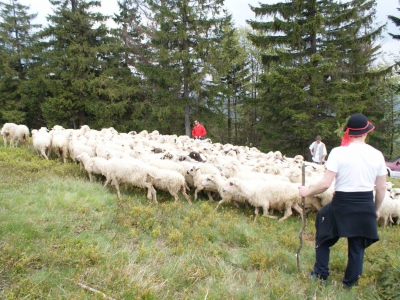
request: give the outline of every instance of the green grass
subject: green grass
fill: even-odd
[[[260,217],[254,222],[253,210],[226,205],[215,212],[216,202],[198,201],[191,206],[183,198],[177,204],[169,194],[158,192],[158,206],[146,199],[144,191],[125,186],[121,188],[122,200],[118,202],[114,188],[104,189],[100,182],[90,183],[85,173],[72,163],[64,165],[57,159],[43,160],[30,148],[5,148],[0,146],[0,299],[105,299],[102,295],[82,288],[81,283],[115,299],[344,299],[398,299],[400,288],[398,283],[400,263],[399,258],[400,226],[379,228],[380,241],[367,249],[364,265],[364,273],[357,288],[350,291],[342,290],[340,285],[346,264],[347,254],[346,239],[341,239],[331,250],[331,274],[328,285],[324,287],[308,279],[307,274],[312,268],[314,257],[314,214],[308,215],[300,261],[301,273],[298,275],[295,254],[299,244],[300,217],[296,215],[281,223],[271,219]]]

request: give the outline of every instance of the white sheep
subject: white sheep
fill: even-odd
[[[179,192],[183,195],[186,200],[191,204],[190,197],[186,193],[186,184],[184,176],[176,171],[156,168],[154,167],[152,171],[147,175],[147,181],[152,183],[155,188],[162,190],[167,191],[174,197],[175,201],[179,201],[178,192]]]
[[[279,211],[284,211],[284,216],[278,220],[283,221],[292,215],[292,208],[296,210],[301,215],[303,210],[297,205],[301,200],[299,194],[297,185],[288,182],[282,181],[249,180],[243,180],[236,178],[230,178],[225,186],[223,190],[227,192],[236,193],[247,199],[248,202],[255,207],[255,215],[257,217],[260,206],[263,210],[263,215],[272,218],[277,218],[274,216],[269,216],[269,208]]]
[[[93,182],[93,174],[102,175],[102,169],[103,171],[107,162],[107,160],[101,157],[90,157],[88,153],[84,152],[83,152],[76,157],[77,161],[82,163],[83,164],[85,169],[88,173],[89,178],[90,182]]]
[[[7,147],[8,139],[10,142],[10,147],[18,146],[19,141],[20,142],[27,146],[29,143],[29,130],[27,126],[25,125],[18,125],[14,123],[5,123],[2,128],[0,132],[1,135],[3,136],[4,146]]]
[[[151,175],[152,173],[151,167],[144,163],[138,160],[134,159],[129,159],[111,158],[103,167],[102,174],[106,176],[106,181],[104,187],[111,181],[111,185],[115,187],[117,191],[117,196],[120,200],[120,194],[119,183],[125,183],[130,184],[136,187],[141,188],[147,189],[147,198],[153,200],[153,203],[157,204],[156,191],[153,186],[151,182],[148,181],[148,175]]]
[[[206,179],[202,181],[201,185],[208,189],[216,189],[219,193],[222,199],[218,203],[215,209],[216,211],[220,205],[224,203],[228,203],[233,201],[234,205],[237,207],[239,207],[238,203],[248,204],[248,202],[245,197],[243,197],[240,195],[234,193],[230,193],[223,190],[225,185],[226,185],[228,179],[226,177],[216,174],[205,174],[207,175]]]
[[[52,134],[51,148],[58,157],[62,159],[63,163],[66,164],[66,161],[68,153],[68,140],[67,136],[68,136],[65,131],[65,129],[58,125],[57,125],[53,127]]]
[[[199,191],[204,190],[205,190],[209,199],[209,200],[213,201],[214,200],[211,194],[211,192],[218,192],[218,191],[215,187],[209,188],[202,185],[202,182],[207,179],[207,174],[202,174],[202,172],[199,166],[198,165],[191,167],[187,172],[188,175],[192,176],[195,188],[196,188],[194,194],[194,199],[197,200],[197,195]]]
[[[89,156],[94,157],[95,153],[93,147],[87,145],[79,139],[76,135],[73,135],[68,138],[68,151],[70,155],[71,160],[76,163],[76,157],[82,153],[85,152],[89,154]]]
[[[51,149],[51,141],[52,139],[46,127],[42,127],[38,130],[32,130],[33,147],[37,152],[37,153],[43,157],[47,160],[50,155]]]
[[[380,218],[383,222],[384,228],[385,228],[389,221],[393,223],[392,215],[396,218],[396,214],[400,208],[399,203],[400,205],[399,201],[395,200],[392,199],[389,192],[386,192],[385,196],[382,202],[381,206],[379,210]]]

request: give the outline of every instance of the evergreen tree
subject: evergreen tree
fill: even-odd
[[[31,31],[40,26],[31,23],[36,15],[27,13],[29,7],[20,4],[15,0],[11,0],[9,5],[0,1],[1,10],[0,15],[2,21],[0,24],[0,82],[1,107],[0,118],[1,122],[27,123],[27,113],[25,91],[26,83],[28,79],[26,75],[31,60],[32,52],[32,44],[35,40],[35,36]]]
[[[395,27],[400,27],[400,18],[392,15],[390,15],[388,16],[389,20],[390,20],[397,26]],[[393,38],[397,40],[400,40],[400,34],[390,33],[388,34],[392,36],[392,38]],[[397,8],[398,11],[400,11],[400,8]]]
[[[375,1],[367,0],[355,0],[344,3],[328,0],[319,1],[304,0],[251,7],[257,16],[274,16],[273,20],[265,22],[249,21],[250,25],[265,35],[249,35],[252,42],[259,47],[274,47],[274,53],[263,54],[262,61],[270,71],[262,77],[260,84],[265,91],[259,106],[266,112],[258,124],[258,128],[266,137],[260,146],[267,150],[271,149],[284,151],[288,155],[302,154],[307,156],[308,146],[317,134],[322,135],[329,149],[338,145],[337,137],[334,133],[334,129],[341,125],[351,113],[360,112],[365,113],[372,120],[382,118],[382,113],[379,109],[376,80],[387,72],[371,72],[370,68],[379,48],[374,42],[382,32],[383,27],[372,28],[375,12]]]
[[[71,128],[76,128],[84,124],[97,128],[114,126],[117,130],[127,130],[127,124],[122,120],[129,119],[129,104],[137,89],[137,83],[132,82],[132,74],[123,57],[121,40],[111,36],[104,23],[107,17],[99,13],[90,12],[91,7],[101,6],[99,1],[69,0],[58,1],[50,0],[51,4],[54,5],[54,14],[48,17],[50,24],[40,32],[43,41],[39,44],[41,52],[37,67],[41,69],[37,73],[42,75],[35,78],[34,80],[44,82],[46,87],[44,101],[41,105],[44,117],[51,125],[58,124]]]
[[[225,143],[242,144],[246,143],[248,137],[246,134],[246,114],[245,101],[248,94],[248,87],[250,79],[249,70],[249,64],[247,54],[244,48],[240,43],[238,33],[231,22],[231,16],[227,16],[227,24],[222,31],[222,39],[220,45],[211,51],[211,56],[213,59],[212,66],[214,82],[213,86],[214,92],[217,95],[209,106],[212,110],[217,112],[216,115],[221,115],[226,116],[226,122],[225,126],[220,126],[214,131],[219,133],[219,141]]]
[[[220,16],[223,3],[223,0],[202,0],[198,1],[186,0],[142,0],[141,9],[146,12],[146,18],[150,21],[146,27],[149,41],[145,47],[145,54],[141,63],[136,66],[146,80],[145,91],[147,99],[142,105],[148,108],[148,122],[152,124],[160,124],[159,130],[166,133],[180,133],[184,127],[186,135],[191,135],[190,115],[195,114],[196,118],[203,121],[214,116],[207,105],[213,98],[207,82],[207,77],[210,59],[209,54],[212,47],[217,47],[220,40],[221,28],[224,24],[225,18]]]

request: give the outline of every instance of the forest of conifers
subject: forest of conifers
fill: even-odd
[[[53,10],[46,24],[35,24],[36,15],[28,14],[28,7],[13,0],[1,3],[0,30],[0,123],[10,122],[27,125],[30,129],[60,125],[66,128],[77,128],[85,124],[94,129],[113,127],[120,132],[157,130],[162,134],[190,135],[192,121],[197,118],[204,124],[213,142],[254,146],[265,152],[279,150],[288,156],[299,154],[307,156],[309,144],[320,134],[329,150],[338,145],[343,126],[350,114],[363,112],[376,127],[368,142],[383,152],[388,159],[399,154],[398,137],[399,130],[398,107],[399,83],[395,66],[375,62],[381,49],[378,41],[385,29],[384,25],[376,28],[375,0],[334,1],[330,0],[300,0],[284,1],[252,7],[254,18],[248,21],[248,28],[235,28],[230,14],[224,11],[224,0],[118,0],[119,12],[110,17],[117,26],[110,28],[105,24],[109,17],[92,11],[101,1],[69,0],[50,0]],[[395,15],[388,17],[388,22],[393,22],[400,28],[400,19]],[[395,31],[391,35],[395,40],[400,37]]]

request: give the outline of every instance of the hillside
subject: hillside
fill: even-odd
[[[350,291],[341,289],[341,279],[346,265],[347,245],[344,238],[334,246],[331,253],[331,276],[326,287],[309,280],[307,275],[312,266],[314,257],[313,244],[315,214],[308,214],[303,246],[300,255],[301,274],[297,274],[295,253],[299,244],[298,234],[301,226],[300,216],[295,215],[283,222],[261,217],[254,221],[253,209],[226,205],[215,211],[216,202],[197,201],[190,205],[182,198],[176,204],[168,193],[158,192],[158,206],[146,199],[143,191],[126,186],[121,189],[122,199],[118,202],[113,188],[104,189],[99,182],[90,183],[85,173],[72,163],[65,165],[54,159],[46,161],[38,157],[32,148],[4,148],[1,142],[0,147],[0,266],[0,298],[5,299],[368,299],[398,299],[400,288],[398,283],[400,262],[398,252],[400,227],[379,228],[380,241],[367,249],[364,265],[364,273],[359,286]]]

